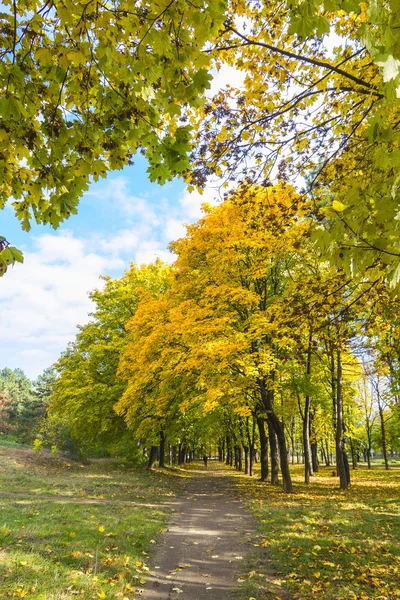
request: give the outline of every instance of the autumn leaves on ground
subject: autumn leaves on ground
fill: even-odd
[[[100,459],[82,463],[54,457],[49,453],[35,453],[27,448],[2,445],[0,449],[1,459],[0,532],[1,598],[63,599],[75,596],[90,599],[123,598],[134,599],[136,587],[143,585],[148,572],[152,548],[159,543],[185,477],[196,477],[189,467],[151,472],[127,466],[123,462]],[[295,599],[320,598],[335,600],[399,598],[400,470],[395,468],[388,474],[376,466],[371,472],[363,468],[354,471],[352,489],[341,493],[330,469],[322,469],[310,487],[303,485],[300,467],[293,467],[295,495],[285,495],[282,490],[219,465],[219,475],[233,477],[240,493],[256,518],[256,533],[249,543],[249,554],[238,568],[236,598],[241,600],[278,598],[288,591]],[[276,577],[266,576],[258,551],[262,547],[268,551]],[[216,469],[211,460],[208,468]]]

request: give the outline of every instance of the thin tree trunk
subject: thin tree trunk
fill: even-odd
[[[269,436],[269,440],[271,461],[271,485],[279,485],[279,473],[278,456],[278,452],[275,431],[272,424],[271,420],[267,417],[267,423]]]
[[[303,438],[304,460],[304,480],[306,484],[310,484],[310,477],[313,473],[310,439],[310,416],[311,398],[308,392],[306,393],[303,417]],[[309,382],[311,371],[311,355],[312,333],[310,330],[306,360],[306,373],[307,385]]]
[[[313,473],[317,473],[319,470],[318,453],[318,449],[317,442],[312,442],[311,445],[311,451],[312,465]]]
[[[265,431],[265,422],[263,418],[257,416],[257,423],[259,431],[260,443],[260,452],[261,474],[261,481],[266,481],[268,478],[268,438]]]
[[[249,473],[249,446],[245,445],[243,446],[244,450],[244,458],[245,468],[244,472],[247,476]]]
[[[161,430],[160,433],[160,437],[159,458],[159,467],[164,469],[165,465],[165,443],[166,439],[165,434],[163,430]]]
[[[385,467],[386,470],[389,470],[389,466],[387,448],[386,436],[386,432],[384,416],[383,408],[382,407],[379,399],[378,401],[378,405],[380,421],[381,428],[382,444],[382,450],[384,459]],[[379,396],[379,391],[378,393],[378,398]]]
[[[340,488],[344,490],[348,488],[350,484],[350,473],[349,473],[347,456],[344,445],[343,434],[343,408],[342,385],[342,361],[340,348],[338,346],[336,354],[336,365],[337,369],[336,384],[336,434],[335,438],[336,446],[336,458],[337,470],[340,481]],[[339,332],[339,326],[337,323],[337,329]]]

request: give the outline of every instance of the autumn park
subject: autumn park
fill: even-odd
[[[84,600],[396,600],[400,590],[400,1],[388,0],[3,0],[0,13],[0,208],[4,209],[0,233],[0,552],[0,599]]]

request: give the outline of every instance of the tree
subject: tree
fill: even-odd
[[[139,151],[148,157],[150,179],[162,183],[175,174],[185,174],[189,167],[188,159],[190,127],[181,120],[187,107],[199,107],[204,90],[209,87],[211,58],[203,47],[217,32],[224,19],[225,1],[200,0],[195,5],[187,0],[126,1],[114,0],[105,4],[72,0],[45,2],[38,0],[6,0],[0,20],[1,35],[0,130],[0,209],[12,197],[15,212],[24,230],[29,230],[31,220],[57,228],[61,222],[77,212],[79,199],[91,181],[132,162],[132,157]],[[0,237],[0,275],[5,272],[9,264],[22,260],[22,254]]]
[[[6,422],[2,426],[2,433],[12,433],[14,438],[20,442],[28,443],[32,441],[39,423],[40,418],[43,413],[43,402],[36,397],[32,383],[25,374],[22,369],[13,369],[5,368],[0,371],[0,389],[3,418]]]
[[[123,394],[126,386],[117,376],[117,369],[121,353],[127,342],[127,333],[124,327],[130,317],[135,314],[141,297],[145,293],[157,295],[168,288],[169,266],[157,260],[154,264],[138,266],[133,264],[120,279],[105,278],[105,289],[93,291],[90,295],[96,306],[89,323],[81,327],[76,339],[61,357],[55,366],[59,376],[54,387],[49,410],[50,414],[61,419],[67,419],[73,435],[78,439],[83,447],[89,448],[99,444],[110,449],[125,446],[131,450],[135,442],[123,419],[116,414],[114,407]]]
[[[388,279],[397,284],[400,277],[399,221],[396,217],[399,203],[398,156],[400,112],[399,11],[397,2],[325,1],[249,2],[238,0],[230,3],[228,18],[212,52],[219,67],[228,64],[244,72],[243,90],[229,87],[218,94],[201,109],[197,124],[198,133],[193,155],[192,184],[201,187],[213,173],[227,182],[242,180],[258,183],[277,178],[299,182],[299,176],[306,177],[314,202],[314,215],[320,224],[313,235],[321,248],[330,248],[330,260],[351,274],[385,270]],[[329,33],[336,35],[333,49]]]

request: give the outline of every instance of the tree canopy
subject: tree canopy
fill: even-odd
[[[350,273],[384,269],[394,286],[399,280],[398,205],[400,50],[400,11],[395,0],[346,0],[266,2],[243,0],[192,3],[187,0],[171,0],[100,3],[71,1],[49,2],[8,0],[1,16],[2,32],[0,122],[0,208],[10,199],[24,229],[29,229],[31,220],[56,226],[76,211],[79,199],[91,181],[129,163],[138,150],[148,157],[150,178],[161,183],[179,173],[200,190],[213,174],[228,182],[245,180],[255,184],[277,179],[290,180],[300,189],[304,180],[320,225],[313,234],[320,247],[330,247],[331,260]],[[214,69],[228,65],[244,72],[243,90],[226,89],[204,104],[204,96]],[[0,240],[1,274],[12,263],[23,260],[20,252],[3,236]]]

